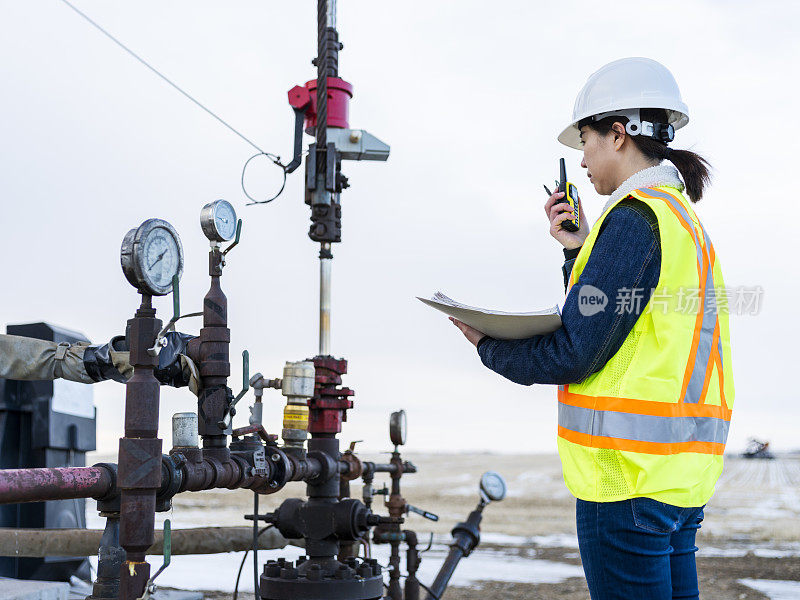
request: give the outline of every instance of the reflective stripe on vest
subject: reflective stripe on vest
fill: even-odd
[[[722,455],[727,437],[731,412],[725,404],[721,338],[713,273],[715,261],[714,249],[704,228],[693,220],[684,206],[675,196],[658,189],[649,188],[636,190],[636,194],[646,198],[663,200],[695,243],[700,300],[688,360],[685,369],[680,396],[674,403],[577,394],[569,391],[569,385],[559,386],[559,436],[579,445],[597,448],[609,448],[650,454],[665,455],[687,452]],[[721,405],[704,404],[715,364],[718,372]],[[576,279],[574,270],[570,277],[570,288]]]
[[[697,416],[665,416],[643,415],[597,410],[559,403],[559,423],[564,428],[577,433],[593,436],[648,442],[670,446],[687,442],[701,442],[724,445],[727,438],[729,422],[721,418]],[[663,454],[672,449],[665,446]]]
[[[703,399],[708,388],[708,381],[714,362],[712,356],[712,348],[716,345],[721,358],[721,347],[719,336],[716,293],[713,280],[713,246],[704,228],[700,226],[704,240],[704,247],[700,244],[693,221],[680,202],[672,195],[657,189],[637,190],[640,195],[651,198],[659,198],[666,201],[686,230],[692,235],[696,247],[701,295],[702,301],[699,306],[691,353],[684,377],[682,402],[697,403]]]

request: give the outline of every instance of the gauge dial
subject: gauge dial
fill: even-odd
[[[229,202],[220,199],[206,204],[201,211],[201,228],[208,239],[213,242],[219,242],[231,240],[236,233],[237,219],[235,211],[233,207]]]
[[[482,476],[480,482],[480,490],[490,499],[488,500],[497,501],[502,500],[506,494],[506,484],[503,478],[498,473],[491,471],[487,471]]]
[[[396,446],[406,444],[407,423],[405,410],[401,410],[392,413],[390,419],[390,441]]]
[[[168,223],[160,219],[148,219],[138,228],[128,232],[123,241],[121,253],[121,260],[123,271],[128,281],[142,293],[154,295],[167,295],[172,289],[172,280],[175,275],[181,276],[183,269],[183,251],[180,239],[174,228]]]

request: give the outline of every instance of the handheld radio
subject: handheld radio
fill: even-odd
[[[577,231],[580,227],[580,223],[579,198],[577,188],[575,185],[567,181],[565,158],[560,158],[560,180],[558,183],[557,191],[566,193],[562,202],[566,202],[570,205],[575,216],[573,219],[568,219],[561,222],[561,227],[568,231]],[[546,185],[544,190],[548,191]]]

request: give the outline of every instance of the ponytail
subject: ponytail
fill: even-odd
[[[648,159],[656,161],[669,160],[678,170],[686,186],[686,191],[692,202],[699,202],[711,179],[710,165],[706,159],[693,151],[670,148],[664,143],[653,138],[642,135],[630,136],[630,138],[639,151]],[[601,135],[605,135],[610,132],[615,121],[626,125],[628,118],[623,116],[611,116],[599,121],[586,123],[589,127]],[[641,120],[657,123],[667,123],[667,115],[664,109],[641,109]]]
[[[669,152],[665,159],[673,163],[678,170],[686,185],[686,189],[689,196],[693,202],[697,202],[701,199],[706,188],[710,182],[711,177],[709,169],[710,165],[707,160],[698,154],[688,150],[666,148]],[[654,142],[659,143],[649,138],[644,138]],[[637,143],[637,147],[642,148]]]

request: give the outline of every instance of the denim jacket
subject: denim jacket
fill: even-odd
[[[486,336],[478,343],[478,353],[484,365],[511,381],[524,385],[577,383],[601,369],[619,349],[647,304],[659,279],[661,260],[661,252],[657,218],[647,204],[629,197],[613,207],[602,224],[590,256],[576,285],[568,292],[562,311],[562,326],[553,333],[517,340],[499,340]],[[579,290],[588,283],[606,294],[607,302],[604,309],[588,316],[582,315],[578,303]],[[565,286],[578,251],[565,250],[564,276]]]

